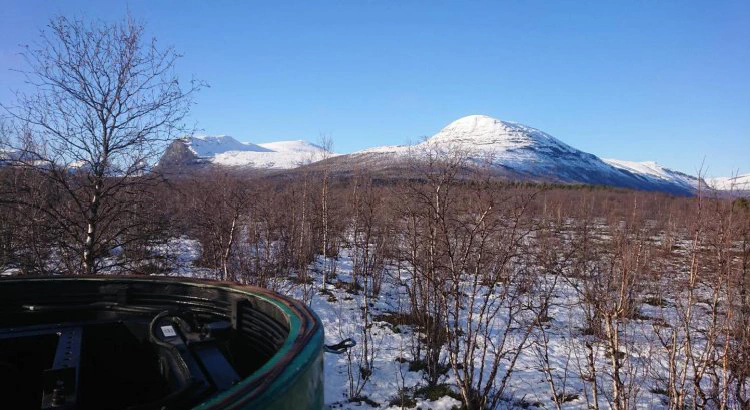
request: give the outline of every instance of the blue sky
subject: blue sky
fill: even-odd
[[[192,1],[23,1],[4,2],[0,10],[0,101],[8,102],[12,90],[23,86],[20,76],[8,69],[22,67],[18,45],[33,42],[50,17],[59,14],[114,20],[130,11],[160,43],[174,46],[185,55],[178,67],[183,79],[194,75],[211,85],[199,95],[191,116],[206,133],[231,135],[255,143],[286,139],[318,140],[323,133],[332,137],[336,152],[349,152],[373,146],[409,143],[433,134],[453,120],[469,114],[484,114],[537,127],[573,146],[601,157],[640,161],[655,160],[668,167],[694,174],[705,158],[709,175],[750,172],[750,1],[412,1],[408,0],[264,2]]]

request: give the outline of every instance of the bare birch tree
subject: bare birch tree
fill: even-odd
[[[138,188],[154,180],[149,168],[163,149],[166,142],[183,130],[182,125],[191,105],[193,95],[203,85],[194,81],[185,86],[179,82],[175,72],[175,65],[180,55],[171,48],[159,48],[155,39],[146,38],[143,25],[129,17],[114,23],[57,17],[52,19],[36,45],[25,47],[22,53],[28,67],[24,71],[29,92],[17,92],[15,104],[1,105],[13,120],[26,143],[15,145],[20,154],[15,161],[16,165],[31,168],[55,184],[65,200],[63,210],[51,206],[42,208],[76,247],[83,273],[94,274],[98,269],[97,262],[113,248],[124,245],[118,241],[131,226],[124,222],[132,209],[129,205],[138,195]]]

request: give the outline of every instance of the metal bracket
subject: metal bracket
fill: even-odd
[[[52,368],[44,371],[43,378],[43,392],[41,410],[56,409],[74,409],[78,400],[78,392],[82,337],[82,327],[77,327],[63,329],[58,332],[59,338],[56,352]]]
[[[347,338],[336,344],[330,345],[324,345],[324,349],[326,353],[341,354],[345,352],[352,347],[356,346],[356,341],[351,338]]]

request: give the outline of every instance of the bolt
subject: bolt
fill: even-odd
[[[53,389],[52,394],[51,402],[53,406],[62,406],[65,402],[64,390],[61,386],[60,388],[57,388]],[[62,383],[58,381],[58,385],[62,385]]]

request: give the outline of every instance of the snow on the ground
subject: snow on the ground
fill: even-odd
[[[154,246],[152,250],[155,256],[169,264],[167,272],[171,276],[187,276],[210,279],[216,276],[210,269],[197,267],[195,264],[201,256],[201,249],[200,242],[194,239],[184,237],[179,238],[173,238],[165,243]]]
[[[335,267],[331,282],[324,286],[322,272],[324,264],[321,258],[307,268],[311,281],[301,283],[289,277],[275,284],[274,289],[288,296],[307,302],[324,324],[326,344],[334,344],[351,337],[358,343],[348,354],[325,354],[325,403],[333,409],[398,409],[399,392],[405,392],[415,399],[416,408],[442,410],[461,407],[459,401],[447,395],[432,401],[414,393],[425,385],[422,371],[409,371],[409,361],[413,359],[411,349],[417,330],[407,325],[396,326],[381,320],[383,315],[408,311],[408,295],[405,285],[411,280],[408,268],[403,265],[387,265],[381,293],[377,298],[366,299],[362,291],[352,290],[353,255],[349,249],[342,249],[332,263]],[[577,280],[556,275],[539,273],[540,289],[553,289],[547,322],[535,327],[512,372],[508,389],[500,408],[554,408],[548,376],[552,377],[558,387],[556,391],[571,399],[562,408],[587,410],[593,400],[586,374],[587,345],[593,346],[599,381],[606,391],[611,381],[605,374],[608,360],[604,346],[583,330],[585,310],[575,287]],[[653,304],[643,294],[636,318],[624,320],[621,334],[623,354],[627,368],[626,381],[636,387],[635,407],[642,409],[663,409],[666,398],[654,383],[654,374],[663,374],[668,359],[665,351],[654,350],[657,326],[675,322],[676,299]],[[211,279],[218,277],[212,270],[195,266],[201,252],[199,241],[182,236],[153,247],[156,263],[163,263],[161,274]],[[356,382],[362,350],[364,321],[361,313],[367,299],[372,321],[372,374],[361,389],[358,401],[349,400],[350,380]],[[492,325],[496,328],[490,340],[497,340],[500,331],[511,323],[502,309]],[[439,380],[457,393],[453,372],[449,371]],[[545,333],[548,338],[549,363],[541,361]],[[607,394],[599,394],[600,406],[607,408]],[[501,360],[499,378],[507,371],[508,363]],[[534,319],[530,317],[520,320],[531,324]],[[467,319],[465,312],[461,320],[465,323]]]
[[[319,261],[311,266],[311,275],[314,281],[314,292],[310,305],[324,323],[326,344],[334,344],[351,337],[359,344],[352,349],[352,353],[356,358],[362,345],[363,321],[361,317],[364,296],[360,292],[354,293],[346,289],[345,284],[352,282],[352,255],[346,250],[342,250],[336,263],[337,286],[327,285],[328,291],[323,292],[322,273],[323,262]],[[400,408],[400,406],[390,406],[389,403],[396,398],[401,389],[412,389],[420,385],[422,379],[421,372],[408,372],[409,363],[398,359],[411,359],[410,348],[412,330],[400,325],[398,330],[386,322],[374,321],[373,327],[374,372],[363,388],[361,395],[379,404],[381,408]],[[352,409],[371,408],[367,405],[349,402],[347,394],[349,380],[347,371],[348,367],[347,354],[325,354],[325,402],[333,408]],[[388,273],[391,277],[384,284],[380,297],[370,303],[371,315],[376,318],[383,314],[398,312],[405,303],[407,296],[403,287],[398,284],[400,275],[397,269],[391,269]],[[460,406],[460,402],[450,397],[446,396],[434,401],[417,398],[418,408],[440,410],[448,410],[456,406]],[[303,298],[303,289],[293,288],[287,295],[299,299]],[[355,362],[353,370],[359,372]]]
[[[344,248],[335,261],[335,280],[324,287],[322,277],[323,261],[319,260],[308,267],[312,283],[300,284],[290,279],[276,290],[299,300],[305,299],[320,318],[325,328],[326,344],[334,344],[351,337],[359,344],[350,351],[354,360],[350,369],[347,354],[325,354],[325,403],[335,409],[365,409],[369,408],[392,409],[401,408],[395,404],[400,390],[412,393],[424,384],[422,371],[409,371],[410,348],[415,330],[408,326],[396,326],[377,320],[378,316],[407,310],[408,298],[404,284],[410,278],[406,269],[388,266],[381,293],[370,305],[371,315],[374,319],[372,330],[374,371],[359,396],[369,401],[349,401],[349,370],[358,373],[357,359],[361,354],[363,323],[362,310],[365,298],[362,292],[353,292],[345,285],[352,282],[352,254]],[[606,369],[608,359],[603,345],[598,343],[582,329],[584,310],[571,281],[555,280],[555,275],[545,275],[542,280],[556,285],[549,313],[550,320],[544,324],[545,333],[549,336],[548,348],[551,362],[547,365],[540,361],[539,343],[543,338],[539,329],[534,330],[513,371],[507,396],[500,408],[555,408],[544,368],[549,368],[559,390],[572,399],[563,406],[570,409],[588,409],[592,399],[589,382],[581,376],[586,373],[584,359],[588,353],[585,347],[587,343],[595,345],[596,366]],[[660,395],[658,386],[647,385],[654,372],[662,371],[666,358],[652,351],[656,323],[672,320],[674,305],[654,306],[642,303],[639,318],[628,320],[622,331],[623,352],[628,358],[633,384],[638,387],[637,409],[663,409],[665,397]],[[193,240],[184,238],[170,242],[170,252],[184,252],[186,256],[177,258],[178,266],[170,275],[183,275],[210,278],[211,274],[204,269],[191,269],[189,265],[199,257],[199,245]],[[445,396],[433,402],[416,396],[416,409],[448,409],[460,407],[458,400]],[[440,380],[457,390],[451,371]],[[605,389],[611,384],[602,370],[599,379]],[[599,393],[600,406],[608,407],[606,395]],[[501,315],[497,322],[502,328],[505,317]],[[500,365],[501,374],[507,367],[507,362]]]
[[[22,273],[20,268],[14,267],[3,267],[0,271],[0,276],[14,276],[18,275]]]

